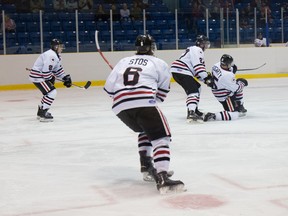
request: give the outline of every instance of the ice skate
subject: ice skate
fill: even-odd
[[[52,117],[51,113],[48,112],[48,109],[39,108],[41,107],[39,106],[38,105],[37,119],[41,122],[52,122],[53,120],[53,115]]]
[[[203,117],[197,114],[196,111],[190,110],[188,110],[187,115],[187,123],[202,122],[203,122]],[[202,114],[203,116],[203,113],[197,110],[199,114]]]
[[[154,167],[153,161],[152,157],[148,157],[148,156],[141,155],[143,153],[140,153],[140,161],[141,166],[140,170],[143,175],[143,180],[146,181],[151,182],[155,182],[155,180],[157,173],[156,169]],[[172,170],[167,172],[168,177],[170,177],[175,173]]]
[[[242,106],[244,105],[239,102],[237,102],[238,107],[239,117],[241,117],[246,116],[247,111],[248,110],[244,108],[246,107]]]
[[[208,112],[204,117],[204,122],[211,121],[217,120],[216,119],[216,115],[214,113],[210,113]]]
[[[141,168],[140,170],[143,175],[143,179],[144,181],[153,182],[155,181],[156,169],[155,169],[152,161],[152,157],[144,156],[140,154],[140,160]]]
[[[156,185],[157,183],[157,188],[161,195],[172,193],[178,193],[186,191],[185,187],[184,189],[184,184],[182,181],[178,180],[173,180],[169,179],[168,173],[165,171],[164,171],[157,174]]]

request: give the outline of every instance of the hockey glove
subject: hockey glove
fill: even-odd
[[[65,87],[70,88],[72,86],[72,82],[71,77],[70,75],[67,75],[62,78],[64,86],[67,86]]]
[[[236,74],[237,70],[238,69],[236,65],[235,64],[231,67],[233,68],[232,72],[235,74]]]
[[[204,83],[209,87],[212,87],[213,85],[213,78],[209,73],[208,76],[204,79]]]
[[[242,78],[239,78],[235,81],[238,83],[242,83],[243,84],[241,85],[248,86],[248,81],[246,79]]]

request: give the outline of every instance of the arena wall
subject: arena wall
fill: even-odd
[[[257,48],[253,47],[249,48],[236,48],[208,49],[205,53],[205,59],[207,71],[210,71],[213,64],[219,61],[220,57],[224,54],[229,54],[233,56],[235,64],[238,66],[238,69],[249,68],[254,68],[266,63],[266,65],[260,69],[248,71],[238,72],[238,76],[249,78],[288,77],[288,62],[287,58],[288,48],[283,46],[284,47],[279,47]],[[106,63],[97,52],[91,52],[87,53],[62,53],[62,63],[66,73],[71,74],[73,81],[79,85],[86,82],[88,80],[92,81],[92,85],[103,85],[107,76],[111,70]],[[39,54],[31,54],[17,55],[0,55],[0,62],[1,67],[0,76],[0,90],[29,89],[35,88],[30,82],[28,78],[29,72],[24,68],[31,68]],[[156,52],[156,56],[163,59],[170,65],[184,50],[160,50]],[[105,52],[104,55],[113,66],[123,57],[133,55],[133,51],[125,52]]]

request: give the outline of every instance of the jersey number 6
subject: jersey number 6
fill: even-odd
[[[133,67],[128,67],[125,71],[123,75],[124,75],[124,84],[125,86],[130,85],[134,86],[135,85],[138,83],[139,79],[139,72],[143,71],[142,70],[141,68]]]

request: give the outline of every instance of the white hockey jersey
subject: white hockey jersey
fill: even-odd
[[[118,62],[108,77],[105,84],[104,89],[113,99],[113,104],[112,109],[116,115],[123,110],[139,107],[146,107],[157,106],[157,101],[160,102],[164,101],[170,89],[170,85],[171,75],[167,63],[160,59],[149,55],[135,55],[133,56],[124,58]]]
[[[195,77],[200,80],[203,81],[208,75],[206,71],[205,65],[204,52],[200,47],[196,46],[191,46],[186,49],[186,50],[180,57],[179,59],[174,61],[171,66],[170,71],[172,73],[177,73],[184,74]]]
[[[62,79],[65,75],[64,70],[61,64],[61,57],[56,54],[56,52],[51,49],[50,49],[40,55],[35,62],[30,72],[29,77],[30,81],[37,83],[42,82],[46,80],[49,80],[55,76],[60,79]]]
[[[244,87],[243,85],[237,83],[235,78],[235,74],[233,72],[233,68],[231,67],[229,71],[225,70],[220,67],[220,62],[218,62],[212,67],[212,71],[211,73],[213,77],[213,80],[214,84],[212,88],[212,92],[217,99],[217,100],[221,102],[225,101],[228,97],[234,95],[234,93],[238,92],[242,92]]]

